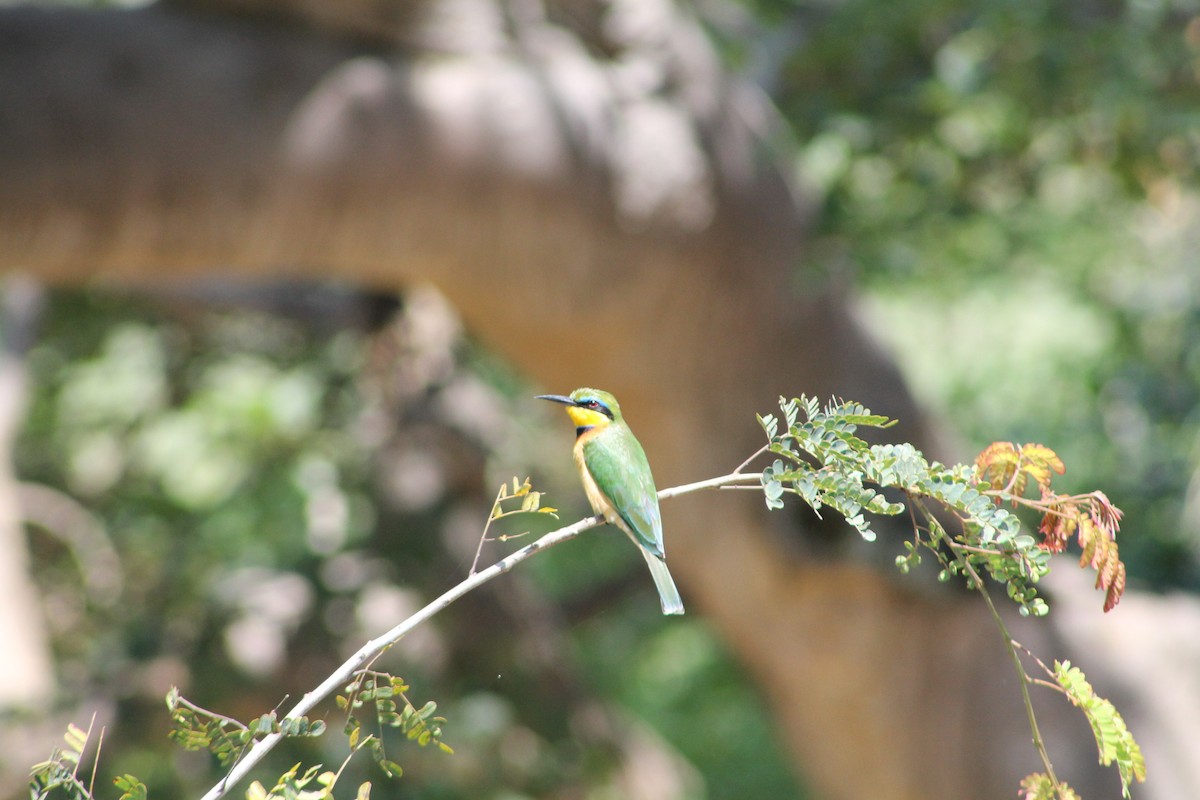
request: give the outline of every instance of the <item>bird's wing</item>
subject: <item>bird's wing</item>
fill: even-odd
[[[635,437],[627,430],[610,428],[584,444],[583,453],[584,462],[598,488],[609,501],[637,543],[659,558],[663,557],[661,520],[655,484],[645,453]]]

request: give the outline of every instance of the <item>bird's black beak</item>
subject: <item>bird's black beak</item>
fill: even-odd
[[[576,405],[576,402],[570,397],[559,395],[542,395],[534,397],[537,399],[541,399],[572,406]]]

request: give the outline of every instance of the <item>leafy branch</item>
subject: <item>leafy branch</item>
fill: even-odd
[[[1145,763],[1140,748],[1128,730],[1123,719],[1111,702],[1098,696],[1082,672],[1068,661],[1055,661],[1052,669],[1018,643],[1010,639],[1010,645],[1021,650],[1039,666],[1049,679],[1037,679],[1029,676],[1020,668],[1025,684],[1037,684],[1060,692],[1074,705],[1082,710],[1090,725],[1098,747],[1100,763],[1106,766],[1116,763],[1122,784],[1122,796],[1128,800],[1131,796],[1129,788],[1134,781],[1141,782],[1145,780]],[[1078,800],[1078,795],[1065,784],[1059,783],[1048,765],[1047,772],[1030,774],[1021,782],[1021,797],[1026,800]]]
[[[985,449],[976,459],[976,470],[984,481],[1002,488],[985,492],[999,501],[1037,510],[1043,517],[1038,531],[1043,535],[1042,548],[1052,553],[1062,552],[1072,537],[1076,537],[1082,552],[1079,566],[1089,566],[1097,572],[1096,588],[1106,590],[1105,612],[1111,611],[1119,601],[1126,585],[1126,567],[1120,560],[1116,538],[1122,513],[1101,490],[1082,495],[1064,495],[1054,492],[1051,486],[1052,473],[1063,474],[1066,467],[1054,451],[1040,444],[1027,444],[1019,447],[1012,443],[998,441]],[[1031,478],[1040,491],[1039,500],[1024,497]]]
[[[1022,663],[1019,644],[1011,636],[981,577],[986,574],[1004,587],[1023,615],[1044,616],[1050,609],[1037,592],[1036,583],[1050,571],[1050,554],[1063,551],[1073,536],[1082,549],[1080,565],[1097,571],[1096,587],[1105,591],[1104,611],[1112,611],[1125,589],[1125,572],[1116,541],[1122,512],[1100,491],[1079,495],[1061,495],[1052,489],[1052,476],[1066,472],[1061,459],[1049,448],[1039,444],[993,443],[970,465],[949,466],[927,460],[912,445],[871,445],[856,435],[858,427],[888,428],[893,422],[855,403],[833,401],[823,407],[813,398],[780,399],[783,423],[771,413],[758,418],[769,442],[763,450],[780,456],[761,475],[767,508],[782,508],[784,493],[797,494],[819,514],[824,505],[834,508],[869,542],[876,538],[867,514],[898,515],[907,505],[889,500],[881,491],[899,490],[907,502],[914,533],[895,563],[903,573],[920,563],[922,550],[931,553],[941,566],[939,580],[964,577],[968,587],[980,593],[1004,639],[1018,676],[1034,745],[1046,769],[1023,780],[1021,790],[1030,800],[1078,798],[1072,789],[1057,778],[1041,735],[1028,688],[1033,683],[1057,689],[1084,712],[1092,727],[1103,764],[1117,763],[1125,798],[1132,782],[1144,780],[1145,767],[1141,752],[1111,703],[1096,696],[1079,669],[1056,663],[1051,682],[1032,679]],[[1031,509],[1041,514],[1040,540],[1022,531],[1020,520],[1003,506]],[[1040,494],[1036,499],[1025,496],[1035,486]]]
[[[1100,762],[1105,765],[1117,764],[1122,784],[1123,797],[1130,798],[1129,786],[1135,781],[1142,782],[1145,778],[1145,762],[1139,747],[1126,726],[1123,719],[1110,701],[1096,695],[1092,687],[1080,670],[1068,661],[1060,662],[1056,661],[1052,674],[1061,690],[1072,703],[1082,709],[1092,728],[1099,750]]]
[[[763,471],[763,489],[768,508],[780,508],[785,491],[798,495],[819,514],[824,505],[836,509],[868,542],[876,539],[867,514],[896,515],[905,511],[905,504],[888,500],[881,490],[897,489],[908,499],[917,538],[906,545],[908,554],[897,558],[897,565],[904,573],[921,561],[919,549],[931,550],[942,564],[941,581],[968,574],[968,567],[985,572],[1004,587],[1024,615],[1043,616],[1049,608],[1036,592],[1036,583],[1049,572],[1049,554],[1062,551],[1069,536],[1077,534],[1084,553],[1080,563],[1098,569],[1097,587],[1106,589],[1105,611],[1114,608],[1125,587],[1125,567],[1119,560],[1116,539],[1121,513],[1102,492],[1073,496],[1056,494],[1050,487],[1050,473],[1065,470],[1057,455],[1042,445],[993,444],[981,454],[974,465],[947,465],[928,460],[910,444],[870,445],[855,434],[859,427],[887,428],[894,422],[855,403],[835,402],[822,407],[814,398],[780,399],[786,431],[772,414],[758,417],[768,439],[767,451],[782,456]],[[1019,518],[1003,507],[1006,503],[1042,512],[1042,541],[1023,531]],[[931,504],[956,523],[958,531],[951,536]],[[1023,496],[1030,479],[1042,490],[1038,500]]]
[[[30,785],[30,800],[45,800],[57,791],[64,793],[69,800],[92,800],[94,796],[94,784],[103,743],[104,728],[98,731],[89,780],[86,786],[78,776],[78,770],[95,730],[95,714],[86,731],[70,723],[64,738],[65,748],[55,749],[48,760],[36,764],[31,768]],[[122,792],[118,800],[147,800],[147,786],[132,775],[122,775],[114,778],[114,785]]]
[[[507,482],[501,484],[481,535],[470,572],[473,576],[476,572],[485,542],[492,541],[504,542],[527,534],[503,534],[492,539],[487,536],[492,522],[517,514],[530,513],[548,514],[558,520],[557,508],[541,505],[542,492],[533,491],[529,477],[521,483],[513,476],[511,492]],[[514,508],[504,508],[505,502],[519,500],[519,505]]]
[[[1100,491],[1082,495],[1061,495],[1052,490],[1051,477],[1065,470],[1057,455],[1043,445],[994,444],[971,465],[947,465],[929,461],[911,444],[870,445],[856,434],[860,427],[886,428],[894,423],[856,403],[836,401],[822,407],[815,399],[780,400],[782,419],[770,414],[758,417],[768,443],[729,474],[658,492],[660,500],[714,488],[762,491],[768,508],[783,508],[784,494],[796,494],[820,514],[825,507],[835,509],[865,540],[874,541],[873,516],[909,513],[914,534],[895,563],[903,573],[920,563],[925,551],[941,564],[940,581],[958,576],[982,596],[1007,645],[1017,673],[1035,745],[1046,770],[1023,779],[1020,788],[1027,800],[1069,800],[1078,796],[1056,776],[1038,728],[1028,690],[1034,684],[1060,691],[1089,718],[1103,764],[1117,764],[1126,798],[1131,782],[1144,780],[1145,765],[1137,745],[1111,703],[1096,695],[1080,671],[1066,662],[1049,669],[1012,638],[984,582],[984,574],[1003,586],[1023,615],[1043,616],[1050,610],[1035,586],[1050,570],[1050,553],[1061,552],[1074,537],[1082,549],[1081,565],[1097,570],[1097,588],[1105,590],[1105,611],[1115,607],[1125,587],[1125,570],[1115,545],[1121,513]],[[197,707],[172,690],[167,703],[177,727],[171,737],[185,747],[210,749],[230,772],[204,795],[203,800],[218,800],[245,777],[286,736],[320,736],[326,726],[304,716],[336,692],[339,707],[348,712],[345,728],[353,755],[366,747],[386,774],[400,775],[400,766],[388,758],[380,736],[385,728],[399,729],[408,739],[452,752],[440,739],[443,722],[432,701],[418,709],[405,694],[409,688],[401,679],[370,668],[374,661],[401,638],[466,594],[539,553],[604,523],[602,516],[588,517],[546,534],[482,570],[476,570],[484,542],[515,538],[487,536],[492,522],[517,513],[556,513],[528,483],[514,481],[499,488],[468,577],[384,634],[368,642],[282,716],[272,711],[247,725]],[[34,769],[35,800],[61,785],[73,800],[90,800],[94,795],[75,776],[87,736],[71,728],[67,748]],[[253,800],[276,798],[328,799],[340,773],[311,768],[301,774],[297,764],[269,791],[256,781],[247,794]],[[1041,515],[1040,540],[1023,531],[1018,517],[1005,506],[1035,510]],[[124,800],[145,800],[145,787],[129,775],[117,780]],[[1023,652],[1045,669],[1049,679],[1035,679],[1024,669]],[[778,457],[760,473],[745,470],[764,453]],[[358,714],[373,706],[376,733],[367,733]],[[358,790],[358,800],[368,800],[370,783]],[[1038,498],[1025,496],[1035,486]]]
[[[250,745],[270,735],[277,735],[282,738],[293,737],[318,737],[324,733],[326,726],[322,720],[311,721],[304,716],[290,716],[281,720],[276,711],[266,713],[246,724],[200,707],[183,697],[173,686],[165,698],[173,726],[167,736],[186,750],[209,750],[223,766],[229,766],[237,761]]]
[[[422,747],[434,744],[445,753],[452,754],[453,750],[441,740],[441,727],[446,718],[434,716],[438,704],[431,700],[418,710],[405,694],[410,688],[401,678],[373,670],[361,670],[346,690],[346,694],[337,696],[336,701],[339,708],[349,712],[344,730],[352,750],[368,747],[375,761],[389,777],[398,777],[403,773],[400,765],[388,759],[381,736],[373,734],[362,736],[362,722],[354,712],[370,704],[374,706],[376,723],[380,733],[384,727],[398,728],[410,740],[414,740]],[[398,713],[396,697],[404,704]]]

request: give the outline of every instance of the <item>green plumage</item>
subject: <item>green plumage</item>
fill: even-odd
[[[643,449],[628,427],[623,422],[616,422],[588,437],[582,444],[584,463],[600,491],[605,495],[638,544],[660,558],[664,557],[661,520],[657,499],[657,491],[648,461]]]

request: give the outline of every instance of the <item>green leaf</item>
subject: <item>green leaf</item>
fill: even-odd
[[[64,738],[68,748],[78,757],[86,748],[89,736],[88,732],[83,730],[74,724],[69,722]]]
[[[147,787],[138,779],[135,776],[128,774],[114,778],[114,783],[121,793],[119,800],[146,800],[148,793]]]
[[[320,774],[322,764],[318,764],[312,766],[305,771],[304,775],[296,780],[296,785],[302,788],[312,781],[316,777]],[[293,774],[301,764],[297,763],[292,769]]]
[[[1056,662],[1054,666],[1055,678],[1073,704],[1082,709],[1092,728],[1098,746],[1100,762],[1107,766],[1115,761],[1121,778],[1123,797],[1130,798],[1129,786],[1135,781],[1142,782],[1145,778],[1145,763],[1140,749],[1127,728],[1122,717],[1108,700],[1097,696],[1082,672],[1068,661]]]
[[[767,507],[772,510],[783,508],[784,504],[782,498],[784,491],[783,485],[778,480],[767,480],[765,474],[763,488],[765,500]]]
[[[784,418],[789,429],[794,425],[798,417],[800,401],[796,399],[786,400],[780,397],[780,405],[784,415]]]

